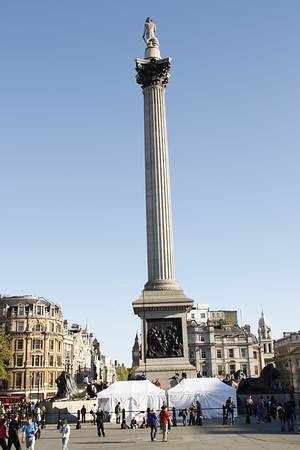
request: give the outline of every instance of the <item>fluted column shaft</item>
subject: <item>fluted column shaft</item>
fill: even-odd
[[[148,284],[155,285],[164,284],[164,281],[175,281],[173,250],[173,237],[171,203],[170,184],[167,135],[164,87],[157,85],[151,85],[143,89],[144,97],[144,121],[145,143],[145,162],[146,196],[147,238],[148,274]]]
[[[168,290],[181,289],[175,280],[173,249],[173,234],[169,167],[165,99],[165,88],[169,78],[170,58],[161,59],[150,58],[136,60],[137,82],[142,85],[144,98],[144,123],[145,145],[145,173],[146,195],[147,241],[148,275],[148,281],[145,286],[145,290]]]

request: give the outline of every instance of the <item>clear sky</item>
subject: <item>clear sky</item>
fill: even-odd
[[[166,92],[172,188],[176,275],[187,295],[199,303],[208,303],[212,309],[241,309],[243,322],[250,323],[255,332],[262,307],[273,326],[274,336],[279,337],[283,330],[299,330],[300,262],[300,176],[300,44],[300,2],[296,0],[115,1],[93,0],[12,0],[0,3],[0,169],[1,234],[0,292],[10,294],[33,294],[43,296],[62,306],[66,317],[72,322],[88,323],[102,343],[103,352],[130,364],[132,343],[139,324],[130,303],[138,297],[147,279],[146,254],[143,142],[143,101],[141,89],[135,82],[134,58],[143,56],[142,32],[145,18],[150,14],[156,21],[162,56],[173,58],[172,76]]]

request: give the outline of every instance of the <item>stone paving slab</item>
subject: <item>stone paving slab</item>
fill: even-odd
[[[76,430],[75,425],[71,425],[71,436],[69,444],[69,450],[82,450],[111,449],[129,450],[133,449],[146,450],[156,448],[174,450],[180,449],[187,450],[203,449],[208,450],[295,450],[300,448],[300,434],[294,433],[280,433],[277,420],[270,424],[257,424],[245,425],[241,418],[238,423],[232,426],[223,426],[217,422],[210,422],[201,427],[174,427],[169,434],[169,439],[167,443],[161,442],[162,435],[158,433],[156,442],[150,442],[150,433],[148,429],[128,430],[121,430],[117,425],[107,424],[105,429],[106,437],[98,437],[94,426],[84,423],[81,430]],[[35,450],[55,450],[61,448],[59,433],[53,425],[49,425],[43,432],[42,438],[36,442]]]

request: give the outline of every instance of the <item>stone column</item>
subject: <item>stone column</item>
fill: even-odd
[[[173,249],[173,234],[171,200],[169,167],[165,99],[165,88],[169,78],[170,58],[162,59],[149,58],[144,60],[140,59],[136,60],[137,82],[142,85],[144,98],[144,122],[145,156],[146,202],[147,238],[148,280],[145,286],[145,290],[176,290],[181,288],[175,280]]]

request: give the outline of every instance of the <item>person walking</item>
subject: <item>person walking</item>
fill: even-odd
[[[280,402],[277,407],[277,412],[281,427],[281,431],[283,432],[286,431],[286,424],[285,411],[283,406]]]
[[[19,432],[20,426],[16,416],[12,416],[12,418],[9,424],[8,431],[8,450],[10,450],[12,446],[13,444],[16,450],[21,450],[21,446],[19,438]]]
[[[203,416],[201,404],[199,401],[196,401],[196,425],[198,425],[202,426],[203,424]]]
[[[96,404],[94,404],[91,409],[90,414],[92,415],[92,419],[91,424],[95,425],[96,423],[96,418],[97,408]]]
[[[289,400],[285,405],[285,418],[288,430],[290,432],[294,431],[294,409],[292,401]]]
[[[152,409],[149,414],[148,419],[149,426],[151,430],[150,434],[151,440],[152,441],[154,441],[156,439],[157,429],[157,417],[154,409]]]
[[[31,417],[28,417],[26,424],[22,427],[22,431],[23,433],[22,438],[22,442],[25,442],[26,448],[28,450],[34,450],[35,444],[35,436],[38,428],[36,424],[32,419]]]
[[[84,404],[81,409],[81,419],[82,423],[86,423],[86,409]]]
[[[182,417],[182,425],[185,426],[186,426],[187,416],[188,413],[186,408],[185,408],[181,410],[180,409],[179,416]]]
[[[63,419],[61,428],[59,430],[60,434],[61,432],[62,446],[62,450],[68,450],[68,444],[70,436],[70,426],[67,422],[67,419]]]
[[[234,423],[234,403],[232,399],[232,397],[228,397],[225,404],[226,414],[227,424],[229,419],[229,423],[233,425]]]
[[[246,414],[248,414],[250,418],[251,417],[253,413],[254,402],[251,395],[249,395],[246,399],[245,404],[246,410]]]
[[[265,401],[263,396],[261,396],[259,401],[258,404],[258,410],[257,423],[264,423],[265,415]]]
[[[115,408],[116,424],[120,424],[121,416],[121,406],[119,401],[115,407]]]
[[[189,426],[197,424],[196,423],[196,405],[193,403],[192,403],[189,409],[189,422],[188,424]]]
[[[1,446],[3,450],[7,450],[8,446],[7,448],[6,438],[7,440],[7,429],[5,423],[5,418],[2,418],[0,422],[0,446]]]
[[[104,412],[102,409],[98,408],[96,414],[96,418],[97,432],[99,437],[101,437],[101,433],[103,437],[105,437],[104,426]]]
[[[167,442],[168,440],[168,431],[170,423],[170,414],[168,410],[166,405],[164,405],[160,413],[160,422],[162,426],[163,435],[162,440],[163,442]]]

